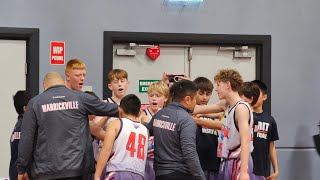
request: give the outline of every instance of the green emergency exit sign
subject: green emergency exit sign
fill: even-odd
[[[147,93],[149,85],[154,82],[160,81],[158,80],[139,80],[139,93]]]

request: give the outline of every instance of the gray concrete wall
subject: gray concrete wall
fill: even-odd
[[[313,147],[312,135],[318,132],[316,125],[319,121],[319,107],[320,97],[318,93],[320,89],[320,81],[318,77],[320,64],[319,57],[320,38],[318,34],[320,30],[319,10],[320,1],[314,0],[284,0],[280,1],[268,0],[257,1],[251,0],[231,0],[227,1],[207,0],[197,9],[189,10],[174,9],[163,6],[163,0],[93,0],[89,1],[81,0],[29,0],[25,1],[17,0],[2,0],[0,8],[0,27],[31,27],[40,28],[40,80],[44,77],[45,73],[50,70],[64,71],[62,66],[50,66],[49,61],[49,41],[66,41],[66,59],[77,57],[84,59],[87,65],[87,85],[92,85],[96,93],[101,97],[102,91],[103,31],[131,31],[154,32],[189,33],[234,34],[263,34],[272,35],[272,113],[277,121],[281,140],[275,145],[287,148],[279,152],[280,175],[279,180],[296,179],[319,179],[320,175],[320,159],[313,150],[298,150],[294,147]],[[301,172],[299,176],[290,176],[294,172]],[[305,172],[308,178],[303,178]]]

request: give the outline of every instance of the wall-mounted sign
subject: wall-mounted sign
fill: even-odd
[[[149,85],[153,82],[156,82],[160,80],[139,80],[139,93],[147,93]]]
[[[158,46],[154,46],[156,47],[150,47],[146,49],[146,53],[149,58],[153,60],[156,60],[160,55],[160,47]]]
[[[51,41],[50,44],[50,64],[53,65],[64,65],[65,63],[65,42],[61,42]]]

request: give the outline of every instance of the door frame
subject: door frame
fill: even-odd
[[[0,27],[0,39],[9,40],[25,40],[26,42],[26,75],[26,91],[28,91],[32,97],[38,94],[39,92],[39,29],[37,28],[26,28],[6,27]]]
[[[255,35],[223,34],[199,34],[177,33],[163,33],[141,32],[133,32],[111,31],[104,31],[103,48],[103,98],[111,97],[111,92],[106,86],[107,79],[107,75],[113,68],[113,44],[116,43],[131,43],[129,42],[152,44],[177,44],[200,45],[207,45],[230,46],[244,46],[242,45],[255,46],[256,48],[256,79],[262,80],[267,85],[270,90],[271,88],[271,35]],[[271,114],[271,93],[269,93],[267,101],[265,102],[264,109],[265,113]]]

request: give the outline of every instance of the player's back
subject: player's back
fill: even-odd
[[[136,122],[126,118],[121,118],[120,121],[121,123],[119,132],[115,140],[112,151],[112,155],[109,162],[107,166],[107,172],[120,171],[127,171],[139,174],[144,176],[145,167],[147,151],[148,145],[147,147],[148,132],[145,126],[138,122]]]

